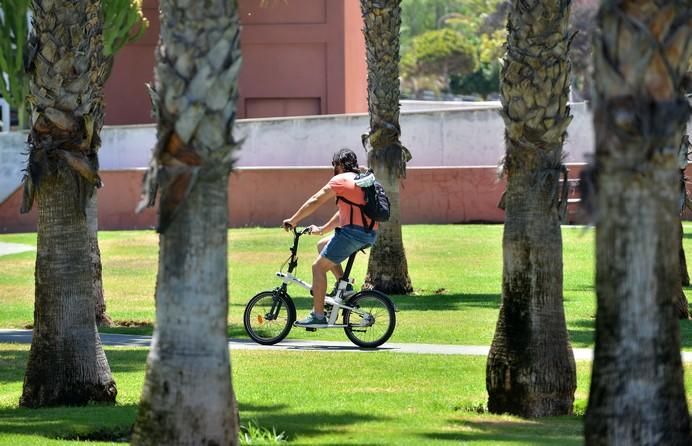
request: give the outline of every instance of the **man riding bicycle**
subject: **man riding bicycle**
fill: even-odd
[[[335,229],[334,234],[320,240],[317,245],[319,254],[312,266],[312,277],[313,311],[305,318],[296,322],[295,326],[308,327],[318,327],[327,326],[328,322],[324,314],[324,303],[327,284],[327,271],[331,271],[338,281],[343,275],[342,262],[358,250],[373,244],[377,236],[377,223],[371,227],[372,223],[357,206],[350,204],[361,205],[365,204],[363,190],[356,185],[355,180],[360,171],[355,153],[349,149],[342,149],[334,154],[332,162],[334,176],[326,185],[308,199],[290,218],[283,221],[283,229],[288,230],[313,213],[324,204],[332,199],[337,198],[338,210],[328,222],[321,226],[312,225],[308,227],[313,235],[322,235]],[[339,196],[345,200],[338,200]]]

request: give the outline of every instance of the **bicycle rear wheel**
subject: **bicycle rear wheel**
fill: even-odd
[[[346,303],[357,310],[343,310],[343,322],[348,326],[344,328],[346,336],[356,345],[366,348],[375,348],[386,342],[392,335],[396,325],[396,317],[394,305],[387,296],[376,291],[365,291],[355,295]]]
[[[254,296],[248,303],[245,308],[243,321],[245,329],[248,334],[255,342],[265,345],[272,345],[278,343],[286,337],[291,329],[296,317],[296,313],[294,305],[289,296],[283,293],[276,291],[264,291]]]

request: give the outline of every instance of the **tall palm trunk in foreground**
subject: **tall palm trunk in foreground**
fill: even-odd
[[[681,360],[679,327],[673,303],[673,290],[680,281],[678,252],[679,172],[677,160],[681,131],[690,113],[682,86],[688,58],[692,49],[692,3],[688,0],[604,0],[598,14],[598,30],[594,39],[594,123],[596,134],[596,158],[593,166],[597,214],[596,237],[596,287],[597,297],[596,340],[589,402],[585,417],[585,436],[587,445],[689,445],[690,431]]]
[[[32,344],[20,404],[29,407],[115,401],[116,389],[95,325],[90,242],[86,213],[86,207],[100,181],[97,172],[96,149],[100,143],[98,121],[103,99],[102,90],[95,81],[99,75],[99,55],[102,50],[102,23],[99,0],[86,0],[67,2],[53,2],[33,0],[33,29],[27,66],[30,76],[31,131],[29,137],[29,161],[25,179],[22,212],[28,212],[35,198],[38,204],[38,225],[34,325]]]
[[[368,104],[370,119],[370,133],[363,136],[373,149],[368,154],[368,163],[385,189],[390,200],[391,207],[390,221],[380,224],[377,242],[371,250],[365,282],[365,286],[394,294],[409,294],[412,289],[402,237],[400,217],[400,179],[405,176],[406,163],[412,158],[409,151],[400,144],[399,107],[399,58],[400,0],[361,0],[361,9],[364,20],[364,30],[367,58],[368,80]]]
[[[566,198],[558,191],[558,180],[564,170],[562,148],[571,116],[567,104],[570,73],[568,24],[570,0],[518,0],[512,2],[508,18],[508,40],[501,80],[501,98],[505,123],[506,156],[504,162],[507,184],[504,202],[506,211],[503,240],[502,302],[494,338],[487,361],[486,382],[489,410],[494,413],[506,412],[525,417],[535,417],[568,414],[572,412],[576,379],[575,363],[566,328],[563,305],[563,280],[560,211]]]
[[[227,277],[227,187],[235,145],[232,135],[237,95],[237,82],[241,60],[239,44],[240,25],[235,0],[211,0],[198,7],[182,0],[161,0],[161,36],[157,51],[156,82],[152,96],[158,120],[158,141],[145,184],[143,204],[152,205],[157,186],[160,190],[159,217],[160,247],[156,297],[156,326],[148,359],[144,387],[132,441],[133,445],[217,444],[221,445],[238,444],[237,410],[231,383],[229,351],[227,341],[228,284]]]
[[[100,69],[100,74],[97,80],[99,86],[103,88],[111,73],[116,52],[129,43],[135,41],[141,37],[148,27],[148,21],[142,13],[142,0],[127,0],[126,2],[109,0],[102,3],[104,27],[104,46],[99,63]],[[110,326],[114,323],[106,311],[106,302],[103,288],[101,255],[98,240],[98,217],[97,194],[94,195],[87,205],[87,221],[89,226],[90,242],[92,246],[91,253],[93,281],[96,298],[96,321],[98,326]],[[98,120],[96,124],[99,129],[103,126],[103,109],[97,115]]]

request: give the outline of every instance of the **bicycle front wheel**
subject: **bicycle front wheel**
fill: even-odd
[[[392,336],[396,323],[396,317],[394,305],[386,295],[375,291],[364,291],[354,296],[346,303],[355,310],[346,309],[343,311],[344,329],[346,336],[356,345],[366,348],[375,348],[386,342]]]
[[[259,344],[268,345],[272,345],[278,343],[287,336],[291,329],[296,317],[296,313],[294,305],[291,299],[287,295],[277,291],[264,291],[253,297],[248,303],[245,309],[243,318],[245,330],[252,339]]]

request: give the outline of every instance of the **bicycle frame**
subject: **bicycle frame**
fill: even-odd
[[[298,263],[298,246],[300,237],[308,232],[307,228],[300,231],[293,228],[294,238],[290,257],[276,274],[282,283],[272,290],[263,291],[252,297],[246,306],[243,316],[243,324],[248,335],[259,344],[273,345],[284,340],[293,327],[303,327],[309,331],[315,331],[320,328],[343,328],[346,336],[352,342],[362,348],[377,348],[390,338],[396,326],[396,307],[388,296],[376,290],[365,290],[346,297],[347,286],[352,282],[348,279],[357,251],[350,256],[343,275],[337,282],[334,296],[325,296],[325,312],[327,322],[313,326],[304,324],[295,325],[296,313],[295,303],[287,291],[288,285],[295,284],[306,290],[311,291],[311,284],[300,279],[295,274]],[[287,271],[282,271],[288,263]]]
[[[343,277],[338,282],[336,295],[333,297],[325,296],[325,312],[329,305],[328,328],[343,328],[348,325],[343,324],[335,324],[339,314],[339,309],[347,309],[354,313],[364,316],[367,314],[357,308],[344,305],[342,297],[345,290],[350,281],[348,278],[357,252],[349,257]],[[294,241],[293,245],[290,249],[291,255],[288,261],[288,269],[285,273],[280,271],[275,274],[283,281],[280,291],[287,295],[287,286],[293,283],[307,290],[312,294],[312,285],[304,281],[293,274],[298,264],[298,258],[297,253],[299,240],[302,235],[309,233],[307,228],[299,232],[293,227],[294,237]]]

